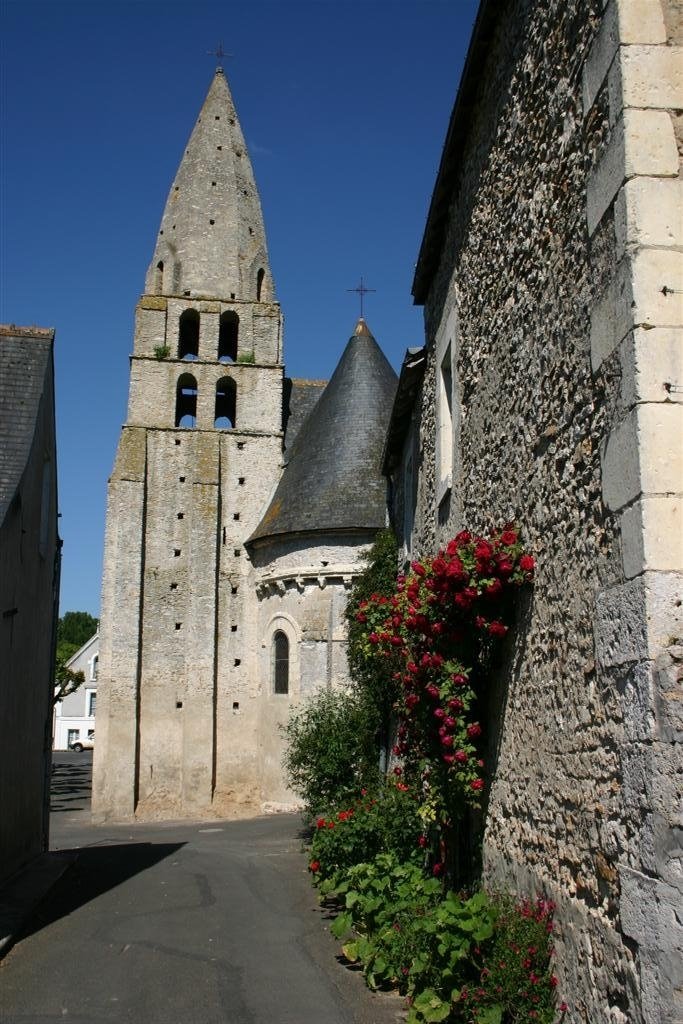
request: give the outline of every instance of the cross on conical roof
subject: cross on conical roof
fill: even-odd
[[[381,459],[384,441],[397,383],[397,377],[364,321],[360,318],[329,383],[301,428],[291,451],[281,479],[264,517],[248,543],[288,534],[381,529],[386,522],[386,483],[381,473]]]

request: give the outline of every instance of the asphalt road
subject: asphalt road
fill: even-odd
[[[37,910],[21,938],[0,964],[0,1021],[4,1024],[46,1024],[59,1021],[74,1024],[394,1024],[404,1019],[403,1002],[393,994],[376,995],[366,990],[361,977],[338,962],[339,949],[308,879],[298,816],[281,815],[241,821],[93,827],[89,821],[89,787],[92,756],[86,752],[56,755],[53,776],[52,848],[78,851],[78,857]]]

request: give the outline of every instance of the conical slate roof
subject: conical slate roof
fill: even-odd
[[[217,69],[185,150],[167,200],[153,256],[146,279],[146,293],[155,292],[159,263],[163,264],[163,294],[184,296],[188,294],[238,301],[272,300],[272,286],[260,200],[242,132],[228,85],[222,69]]]
[[[381,456],[398,378],[362,318],[347,345],[332,378],[300,430],[271,503],[248,543],[270,537],[289,534],[383,528],[386,520],[386,483],[381,473]]]

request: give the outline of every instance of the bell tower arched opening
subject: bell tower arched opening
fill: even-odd
[[[177,383],[176,394],[175,427],[189,428],[196,426],[197,396],[198,392],[196,379],[190,374],[185,373],[180,376]]]
[[[178,352],[178,358],[186,360],[196,360],[198,357],[199,343],[199,329],[200,325],[199,314],[195,309],[187,309],[181,315],[179,319]]]
[[[233,429],[236,424],[236,382],[231,378],[225,377],[218,381],[216,389],[214,426],[219,429]]]
[[[218,350],[218,360],[221,362],[234,362],[237,360],[239,325],[239,317],[237,313],[233,311],[226,311],[220,316]]]

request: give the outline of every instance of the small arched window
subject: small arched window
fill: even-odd
[[[163,290],[163,279],[164,265],[163,261],[159,261],[157,264],[154,277],[154,288],[155,294],[162,294]]]
[[[175,427],[195,427],[196,421],[197,397],[197,384],[195,378],[190,374],[182,374],[178,380],[176,393]]]
[[[239,318],[236,312],[232,311],[226,311],[220,316],[218,351],[218,358],[220,362],[235,362],[237,358],[239,325]]]
[[[262,289],[265,273],[264,269],[260,268],[257,273],[256,284],[256,301],[261,301]]]
[[[193,309],[188,309],[181,314],[179,321],[178,358],[188,360],[196,360],[198,357],[199,341],[199,313]]]
[[[277,630],[273,637],[273,690],[275,694],[288,694],[289,690],[289,640],[286,634],[282,630]]]
[[[225,377],[218,381],[216,388],[214,427],[221,429],[230,429],[235,427],[236,423],[236,382],[231,378]]]

